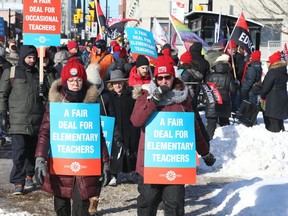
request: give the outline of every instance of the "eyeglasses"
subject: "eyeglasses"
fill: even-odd
[[[165,76],[157,76],[156,79],[158,81],[162,81],[164,79],[168,81],[172,79],[172,75],[167,75]]]
[[[78,84],[83,83],[83,79],[82,78],[78,78],[78,79],[73,80],[75,79],[68,80],[70,79],[67,80],[70,84],[75,85],[77,83]]]

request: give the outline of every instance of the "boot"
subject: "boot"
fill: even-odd
[[[90,215],[97,215],[97,208],[99,201],[100,200],[98,196],[93,197],[89,198],[90,203],[88,211],[89,211]]]

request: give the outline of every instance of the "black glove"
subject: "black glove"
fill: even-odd
[[[158,104],[161,99],[163,96],[164,95],[169,91],[170,91],[170,88],[167,86],[159,86],[159,88],[158,86],[154,92],[153,91],[152,97],[151,99],[153,103]]]
[[[3,132],[4,131],[8,131],[6,130],[10,128],[10,126],[9,120],[7,114],[7,113],[8,112],[4,111],[0,113],[0,126]]]
[[[211,166],[215,163],[216,159],[212,153],[208,153],[207,155],[203,156],[202,157],[202,158],[207,166]]]
[[[47,172],[47,167],[45,159],[42,157],[38,157],[36,158],[35,167],[35,179],[37,183],[37,184],[42,185],[44,183],[43,178],[43,176],[46,176]]]
[[[111,179],[110,167],[108,163],[104,163],[102,173],[102,177],[101,175],[100,181],[102,181],[102,186],[104,187],[108,185]]]
[[[38,89],[37,89],[40,96],[43,96],[48,94],[48,90],[45,84],[39,84],[38,87]]]
[[[239,90],[241,86],[241,84],[239,80],[237,79],[235,79],[234,82],[236,89],[237,90]]]

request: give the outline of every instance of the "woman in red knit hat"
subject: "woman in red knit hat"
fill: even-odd
[[[268,66],[268,71],[264,79],[262,87],[261,98],[261,105],[263,112],[265,127],[268,131],[275,132],[285,131],[284,124],[284,120],[288,118],[288,104],[287,83],[288,79],[287,68],[287,62],[281,59],[281,52],[279,51],[273,54],[269,57]]]
[[[135,127],[141,127],[140,137],[137,158],[136,171],[139,175],[138,186],[139,195],[137,199],[137,211],[138,215],[143,215],[156,216],[159,203],[163,200],[165,215],[184,215],[185,193],[185,184],[154,184],[144,183],[144,152],[146,147],[145,142],[145,127],[151,116],[155,112],[192,112],[191,100],[187,86],[179,79],[175,77],[174,64],[173,60],[168,56],[163,55],[157,58],[156,66],[154,72],[155,78],[155,82],[150,82],[145,90],[141,88],[135,88],[133,94],[134,98],[137,98],[130,120]],[[200,130],[199,125],[197,120],[195,120],[195,136],[197,137],[196,148],[197,152],[201,155],[207,166],[212,166],[216,160],[212,154],[210,153],[209,146],[203,137]]]
[[[43,118],[38,137],[39,137],[36,151],[35,178],[37,182],[41,185],[43,190],[53,195],[54,197],[54,209],[57,215],[71,215],[71,199],[73,200],[72,209],[72,215],[78,215],[89,216],[89,198],[94,197],[99,194],[100,187],[100,176],[85,176],[67,175],[51,174],[48,170],[50,160],[50,109],[48,105]],[[83,65],[75,58],[71,58],[63,68],[61,75],[61,79],[57,80],[53,83],[49,92],[49,102],[89,103],[96,103],[98,95],[97,87],[88,82],[87,81],[87,76]],[[109,157],[104,138],[101,135],[101,149],[103,172],[103,186],[107,185],[109,181]]]

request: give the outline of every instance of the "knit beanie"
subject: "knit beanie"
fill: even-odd
[[[269,57],[269,61],[271,65],[277,62],[281,61],[281,53],[282,52],[278,51],[276,52]]]
[[[175,77],[174,63],[171,57],[164,55],[157,57],[156,65],[154,71],[154,75],[155,77],[159,75],[160,74],[169,74],[174,76]]]
[[[180,57],[180,61],[184,63],[188,63],[188,64],[192,62],[192,56],[190,52],[188,51],[184,52]]]
[[[261,52],[258,50],[254,51],[252,54],[251,52],[250,58],[252,58],[252,61],[260,61],[261,56]]]
[[[87,80],[87,76],[85,70],[83,66],[79,61],[77,58],[70,58],[67,62],[67,63],[63,68],[61,74],[61,81],[64,85],[69,78],[76,77],[82,78],[85,83]]]
[[[100,85],[102,81],[102,80],[99,73],[100,71],[100,65],[96,62],[92,63],[90,63],[87,68],[86,71],[87,76],[87,80],[93,84],[98,85]]]
[[[70,50],[74,48],[77,48],[78,46],[77,42],[73,41],[69,41],[67,45],[69,51]]]
[[[136,66],[137,68],[143,66],[144,65],[149,66],[149,60],[143,55],[138,55],[137,59],[136,60]]]

